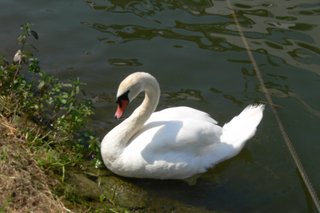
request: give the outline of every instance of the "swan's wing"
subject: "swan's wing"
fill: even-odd
[[[166,109],[152,114],[150,118],[143,127],[132,140],[126,149],[132,153],[139,151],[144,159],[150,163],[151,162],[162,160],[173,162],[185,162],[194,160],[194,159],[204,155],[214,143],[220,143],[220,138],[222,131],[221,127],[217,126],[215,120],[210,117],[207,113],[187,107],[176,107]]]
[[[222,128],[216,125],[216,121],[210,118],[207,114],[200,111],[186,108],[181,111],[172,110],[171,108],[158,112],[151,116],[142,129],[138,132],[125,149],[121,159],[126,164],[126,170],[130,169],[134,173],[136,177],[140,177],[175,178],[185,178],[194,174],[203,172],[218,161],[225,158],[230,151],[230,147],[220,142],[220,137],[222,133]],[[189,117],[188,112],[194,112]]]
[[[151,122],[143,128],[144,131],[137,135],[126,148],[123,154],[126,158],[127,165],[130,164],[130,168],[134,170],[136,174],[143,174],[143,176],[163,178],[185,178],[197,173],[205,172],[207,168],[215,164],[215,159],[220,153],[215,154],[213,149],[219,148],[225,144],[221,144],[219,138],[222,131],[220,127],[208,122],[202,122],[192,119],[184,119],[186,120],[172,121],[157,121]]]
[[[179,106],[181,107],[175,107],[167,108],[157,112],[153,113],[147,122],[148,123],[149,122],[161,120],[163,121],[165,119],[169,121],[170,120],[183,120],[187,118],[209,122],[215,124],[219,123],[211,117],[208,113],[189,107],[183,106]]]

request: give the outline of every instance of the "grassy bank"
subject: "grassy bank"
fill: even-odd
[[[38,41],[39,35],[31,29],[31,25],[27,23],[21,26],[21,34],[17,38],[20,48],[11,60],[0,56],[0,181],[0,190],[5,193],[0,194],[0,212],[60,212],[68,210],[60,200],[67,202],[71,205],[77,206],[78,200],[74,199],[73,192],[66,181],[70,168],[80,168],[83,162],[88,162],[92,167],[100,165],[98,138],[94,134],[84,127],[93,113],[93,108],[89,99],[83,96],[80,88],[82,84],[79,79],[63,82],[42,70],[35,54],[37,50],[34,43]]]
[[[18,126],[15,125],[13,121],[1,116],[0,119],[0,189],[0,212],[65,212],[67,210],[63,204],[51,191],[51,186],[57,185],[56,184],[54,179],[49,179],[45,173],[34,159],[35,157],[28,147],[26,141],[15,135],[18,134]]]

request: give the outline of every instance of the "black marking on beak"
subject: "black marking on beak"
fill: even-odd
[[[121,108],[122,106],[121,107],[122,104],[122,100],[125,100],[129,102],[129,100],[128,95],[130,91],[128,89],[128,91],[124,93],[117,98],[116,102]]]

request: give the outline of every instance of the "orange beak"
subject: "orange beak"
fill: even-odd
[[[115,113],[115,118],[119,120],[123,115],[129,103],[129,102],[130,101],[126,100],[122,99],[124,100],[120,100],[118,104],[117,109]]]

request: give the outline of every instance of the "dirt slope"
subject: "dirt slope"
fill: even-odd
[[[67,212],[67,210],[60,201],[56,199],[50,191],[47,181],[46,175],[44,173],[37,165],[32,156],[26,147],[23,140],[16,137],[15,136],[16,131],[14,127],[10,126],[6,119],[0,117],[0,212]]]

